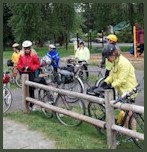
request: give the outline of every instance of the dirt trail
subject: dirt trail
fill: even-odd
[[[55,149],[55,141],[50,140],[44,137],[40,132],[29,130],[27,125],[22,124],[8,119],[6,118],[4,118],[3,121],[3,149]]]

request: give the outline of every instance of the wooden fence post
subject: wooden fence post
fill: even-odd
[[[27,81],[29,79],[28,76],[29,78],[28,74],[22,74],[22,91],[23,95],[22,99],[25,106],[24,108],[24,112],[27,113],[29,112],[29,103],[26,99],[26,97],[30,96],[29,95],[29,86],[25,85],[25,81]]]
[[[107,141],[108,149],[116,149],[116,138],[115,133],[112,129],[112,125],[116,124],[115,123],[114,112],[114,108],[111,106],[109,101],[115,100],[113,98],[113,94],[112,90],[108,89],[110,90],[105,90],[105,103],[106,109],[105,107],[106,111],[106,125],[107,137]]]

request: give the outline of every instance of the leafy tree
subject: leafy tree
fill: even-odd
[[[3,40],[4,48],[7,46],[11,45],[13,43],[14,39],[13,35],[12,34],[11,28],[8,24],[8,21],[12,15],[11,11],[7,3],[4,3],[3,8]]]
[[[11,26],[13,34],[16,40],[16,41],[21,43],[23,40],[28,39],[32,41],[36,41],[42,30],[42,26],[41,9],[41,4],[33,3],[19,3],[17,4],[11,4],[10,6],[12,13],[12,15],[9,21],[9,25]]]
[[[68,4],[58,3],[53,3],[53,8],[54,6],[52,16],[53,29],[54,33],[58,38],[59,43],[61,46],[64,45],[65,42],[67,37],[69,37],[69,33],[72,29],[75,21],[75,14],[74,5],[72,3]]]

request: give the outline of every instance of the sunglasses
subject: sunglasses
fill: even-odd
[[[24,50],[31,50],[31,47],[24,47]]]

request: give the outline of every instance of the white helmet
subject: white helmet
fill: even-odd
[[[28,40],[27,40],[23,42],[22,45],[24,47],[28,47],[32,46],[32,42]]]
[[[47,65],[51,65],[52,59],[46,55],[42,58],[42,62],[43,60]]]
[[[56,48],[53,44],[50,44],[49,46],[51,49]]]

